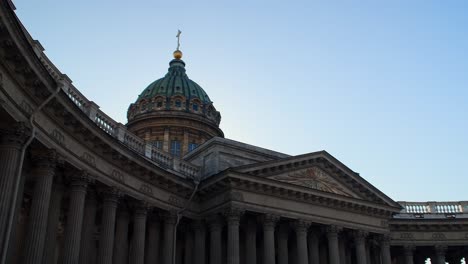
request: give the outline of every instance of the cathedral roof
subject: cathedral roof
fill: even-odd
[[[170,66],[167,73],[164,77],[157,80],[151,83],[138,97],[137,102],[143,99],[150,99],[158,96],[171,97],[177,95],[181,95],[188,99],[198,98],[201,102],[209,104],[211,101],[207,94],[200,85],[193,81],[187,76],[185,66],[185,62],[180,59],[173,59],[169,64]]]

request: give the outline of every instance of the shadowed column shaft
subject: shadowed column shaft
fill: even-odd
[[[307,238],[307,228],[305,224],[300,223],[296,223],[295,231],[296,231],[297,251],[298,257],[298,264],[307,264],[308,262]]]
[[[62,254],[62,264],[77,264],[79,260],[80,247],[82,226],[83,215],[86,193],[87,186],[87,182],[80,180],[74,180],[71,185],[70,190],[69,212],[68,212],[65,235],[64,242],[64,246]]]
[[[173,258],[174,236],[174,231],[176,220],[175,216],[171,215],[170,216],[166,216],[164,220],[164,231],[163,252],[163,264],[172,264]]]
[[[189,230],[188,229],[185,233],[185,248],[184,263],[191,263],[193,260],[193,255],[194,241],[192,232]],[[209,262],[212,263],[214,262]]]
[[[355,240],[356,248],[356,252],[357,264],[367,264],[367,257],[365,233],[364,235],[362,232],[358,232],[358,234],[356,234]]]
[[[275,229],[276,219],[268,218],[270,217],[266,216],[263,222],[263,259],[264,257],[263,262],[265,264],[275,264],[275,254],[276,256],[275,249]]]
[[[16,129],[0,129],[0,250],[5,250],[3,245],[6,234],[10,207],[13,197],[13,187],[20,161],[21,147],[25,140],[26,134]]]
[[[249,219],[247,222],[246,230],[245,235],[245,248],[246,260],[246,264],[256,264],[257,259],[256,244],[256,223],[253,219]]]
[[[82,230],[80,246],[80,250],[79,263],[82,264],[88,264],[92,263],[93,255],[94,251],[93,247],[95,246],[94,243],[95,221],[96,216],[97,204],[95,193],[92,191],[88,191],[87,198],[85,202],[85,206],[83,219],[82,224]]]
[[[319,240],[317,234],[311,232],[308,237],[308,247],[309,255],[308,253],[309,259],[309,264],[320,264],[319,247]]]
[[[330,264],[340,264],[339,253],[338,233],[338,231],[336,227],[330,226],[327,231],[328,244],[329,250],[329,260]]]
[[[105,194],[103,204],[103,208],[100,239],[99,245],[98,264],[112,264],[113,251],[114,245],[113,246],[114,241],[116,214],[118,198],[114,190],[109,192]]]
[[[289,255],[288,252],[288,230],[286,226],[281,226],[278,233],[278,264],[288,264]]]
[[[240,262],[239,251],[239,229],[240,213],[235,211],[231,212],[229,212],[227,216],[228,228],[228,232],[227,259],[227,263],[230,264],[239,264]]]
[[[38,260],[42,260],[44,249],[45,240],[47,228],[47,221],[51,196],[52,187],[55,169],[55,152],[51,152],[44,155],[46,156],[34,157],[39,160],[34,171],[36,182],[34,187],[33,196],[29,219],[28,232],[26,237],[24,250],[23,253],[23,264],[36,264]]]
[[[116,222],[116,230],[114,246],[114,250],[113,263],[116,264],[128,264],[128,250],[129,252],[128,237],[129,215],[126,209],[121,209],[118,214]]]
[[[383,237],[381,243],[381,250],[382,260],[382,264],[391,264],[391,259],[390,242],[390,238],[388,237]]]
[[[146,258],[145,263],[148,264],[153,264],[158,263],[159,258],[159,254],[160,232],[160,223],[158,220],[152,219],[148,221],[148,237],[146,253]]]
[[[195,240],[195,247],[194,245],[195,251],[195,264],[205,264],[205,237],[206,233],[204,225],[201,223],[197,223],[195,226],[194,230]]]
[[[46,264],[53,263],[55,256],[58,230],[58,226],[60,218],[61,202],[63,194],[63,186],[58,184],[54,184],[52,189],[52,193],[51,200],[49,208],[47,229],[45,241],[44,250],[42,261],[42,264]]]
[[[210,223],[210,263],[221,263],[221,254],[222,248],[221,250],[222,239],[221,235],[222,228],[221,224],[219,220],[216,220]]]
[[[134,225],[132,245],[132,254],[130,262],[132,264],[144,264],[145,248],[145,241],[146,219],[146,208],[136,208],[134,215]]]

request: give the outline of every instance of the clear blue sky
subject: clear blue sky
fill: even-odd
[[[122,1],[118,0],[82,1],[47,0],[37,1],[15,0],[18,15],[34,38],[40,40],[52,61],[74,81],[75,86],[113,118],[125,124],[127,107],[149,83],[165,74],[176,43],[177,28],[183,30],[181,44],[188,75],[205,89],[222,115],[221,127],[228,138],[295,155],[325,149],[395,200],[468,200],[468,98],[468,1],[211,1]]]

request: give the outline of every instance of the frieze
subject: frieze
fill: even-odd
[[[412,233],[401,233],[400,238],[403,239],[414,239],[414,234]]]
[[[117,170],[113,170],[111,174],[111,177],[116,180],[122,183],[125,183],[125,177],[121,172]]]
[[[445,240],[446,238],[445,234],[443,233],[433,233],[432,235],[432,239],[437,240]]]
[[[63,146],[65,146],[65,138],[63,134],[56,129],[55,129],[51,132],[50,136],[51,134],[51,136],[54,140],[55,141],[60,145]]]
[[[170,196],[168,200],[168,203],[175,206],[179,207],[183,207],[184,205],[183,201],[179,198],[175,196]]]
[[[382,220],[381,222],[381,226],[384,227],[388,227],[389,225],[389,221],[387,220]]]
[[[85,162],[93,167],[96,167],[95,157],[94,157],[90,154],[88,152],[84,152],[82,156],[81,157],[84,162],[85,160]]]
[[[27,114],[31,115],[33,113],[33,109],[31,105],[24,100],[23,99],[20,105],[20,106]]]
[[[142,183],[139,189],[140,191],[146,194],[153,196],[153,191],[152,187],[147,184],[143,183],[143,185]]]
[[[242,193],[240,192],[228,192],[230,193],[226,193],[224,199],[226,201],[240,201],[240,202],[244,201],[244,198]]]

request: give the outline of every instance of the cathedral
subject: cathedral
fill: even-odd
[[[88,99],[46,56],[40,42],[32,37],[18,18],[10,1],[2,0],[0,6],[0,234],[1,264],[286,264],[384,264],[463,263],[468,255],[468,202],[396,202],[326,151],[319,151],[293,156],[225,138],[220,126],[221,115],[204,89],[188,77],[189,68],[179,48],[171,55],[167,74],[148,85],[128,108],[126,124],[117,122],[100,110],[98,104]]]

